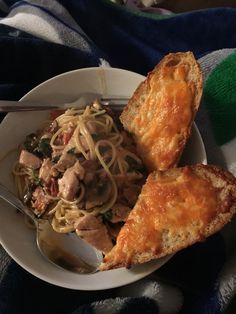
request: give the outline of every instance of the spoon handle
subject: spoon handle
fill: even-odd
[[[35,222],[36,222],[35,216],[15,195],[4,186],[0,183],[0,198],[1,198],[13,206],[24,214],[25,214]]]

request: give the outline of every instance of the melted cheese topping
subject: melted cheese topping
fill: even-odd
[[[135,134],[138,146],[142,152],[142,155],[149,170],[165,170],[175,165],[180,150],[182,150],[183,138],[187,136],[187,132],[193,118],[192,108],[194,96],[194,86],[192,82],[188,82],[187,77],[189,70],[189,64],[182,64],[177,66],[164,66],[160,72],[152,72],[150,76],[150,91],[144,103],[141,107],[139,112],[133,120],[131,126],[131,131]]]
[[[218,190],[212,186],[208,180],[197,176],[189,167],[185,167],[181,173],[176,179],[159,174],[158,181],[153,174],[149,175],[147,182],[144,187],[139,199],[135,207],[130,214],[128,219],[121,231],[118,237],[115,252],[115,262],[125,261],[127,265],[131,264],[132,258],[138,253],[143,253],[147,252],[155,255],[161,251],[163,243],[163,236],[168,229],[172,236],[181,233],[185,233],[186,235],[190,232],[197,235],[199,240],[204,236],[204,232],[209,223],[215,218],[220,209],[218,205]]]

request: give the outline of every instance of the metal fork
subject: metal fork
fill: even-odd
[[[86,94],[79,95],[77,100],[73,102],[63,103],[52,103],[54,102],[46,103],[43,101],[28,101],[26,100],[18,101],[0,100],[0,112],[11,112],[32,111],[55,110],[61,110],[71,108],[71,107],[82,108],[87,104],[89,104],[96,100],[100,103],[105,106],[111,106],[115,110],[122,110],[129,100],[129,96],[105,96],[97,94],[90,93]]]

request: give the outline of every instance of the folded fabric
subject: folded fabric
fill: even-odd
[[[236,135],[235,124],[236,116],[235,105],[236,89],[234,88],[236,67],[236,38],[234,30],[236,25],[236,9],[214,9],[162,17],[125,8],[104,0],[75,0],[47,1],[39,0],[21,1],[8,0],[0,2],[0,55],[1,59],[0,78],[0,99],[18,99],[39,83],[57,74],[73,69],[100,65],[105,61],[114,67],[120,67],[146,75],[165,54],[172,51],[193,51],[203,70],[205,80],[203,100],[196,121],[206,146],[209,163],[215,163],[225,166],[236,175],[235,159]],[[211,313],[224,313],[232,301],[236,291],[236,263],[233,245],[235,238],[235,221],[232,221],[223,231],[211,237],[203,243],[197,244],[176,254],[166,265],[144,279],[124,287],[102,291],[76,291],[53,286],[34,277],[14,262],[1,247],[0,253],[0,314],[33,313],[110,313],[174,313],[198,314]]]
[[[236,38],[234,31],[236,24],[236,9],[223,8],[197,11],[189,13],[163,16],[132,10],[124,6],[117,5],[107,0],[62,0],[58,1],[32,0],[25,1],[7,0],[0,0],[1,6],[0,32],[1,36],[0,47],[2,64],[1,69],[0,87],[2,98],[7,97],[14,99],[20,98],[35,85],[57,74],[76,68],[99,65],[100,59],[104,59],[113,67],[120,67],[146,75],[164,55],[170,52],[192,50],[197,58],[198,58],[212,51],[223,48],[236,48]]]

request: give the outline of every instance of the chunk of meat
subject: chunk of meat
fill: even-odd
[[[84,170],[82,166],[80,164],[78,160],[74,165],[66,170],[62,178],[58,180],[59,191],[59,195],[63,198],[69,201],[73,201],[79,189],[80,182],[79,181],[83,179],[84,175]]]
[[[91,245],[95,247],[97,249],[105,253],[109,252],[112,249],[113,245],[111,238],[108,233],[108,231],[106,227],[99,218],[95,217],[95,216],[90,214],[80,218],[75,229],[76,229],[76,233],[83,239]]]
[[[76,161],[77,158],[76,157],[74,154],[70,153],[70,150],[75,148],[76,145],[74,137],[71,137],[71,138],[66,146],[61,153],[61,155],[55,167],[58,171],[63,172],[68,168],[74,165]]]
[[[70,168],[68,168],[62,178],[58,180],[59,194],[61,197],[69,201],[73,201],[77,192],[78,192],[79,188],[79,180],[76,175],[75,172],[70,170]]]
[[[67,169],[74,165],[76,161],[76,156],[73,155],[66,152],[63,152],[59,160],[55,166],[54,166],[57,171],[63,172]]]
[[[122,204],[114,204],[111,210],[112,214],[112,216],[110,220],[112,223],[123,222],[121,221],[126,221],[131,210],[131,208]]]
[[[34,192],[32,196],[32,200],[31,204],[33,209],[34,209],[35,215],[36,213],[39,217],[40,216],[45,212],[47,207],[52,201],[49,196],[45,193],[42,187],[37,187]]]
[[[44,159],[41,167],[39,171],[39,178],[43,180],[45,184],[49,184],[53,175],[53,164],[50,160],[49,158],[45,159]]]
[[[20,154],[19,161],[19,163],[27,167],[29,167],[33,169],[37,169],[40,168],[42,162],[41,159],[26,150],[23,149]]]

